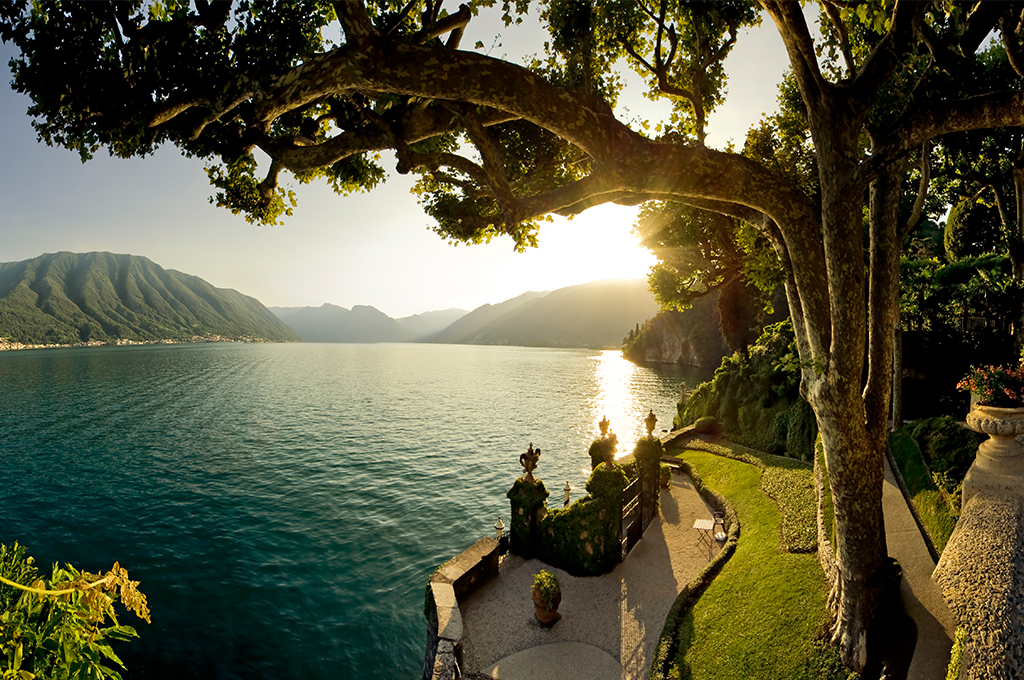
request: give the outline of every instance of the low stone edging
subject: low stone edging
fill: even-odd
[[[685,586],[677,597],[666,618],[665,624],[654,653],[649,680],[662,680],[669,677],[669,667],[677,652],[677,636],[679,628],[685,615],[710,584],[735,551],[740,533],[740,524],[734,508],[726,498],[706,486],[694,467],[685,460],[675,459],[682,471],[689,475],[697,491],[706,503],[718,511],[724,513],[728,529],[727,540],[719,552],[699,574]]]
[[[464,631],[459,601],[466,599],[498,575],[499,555],[499,543],[494,538],[483,537],[466,550],[440,566],[430,578],[425,593],[425,614],[428,619],[427,641],[423,675],[423,680],[452,680],[462,676],[459,669]]]
[[[933,576],[937,581],[958,627],[965,632],[960,680],[999,680],[1024,677],[1024,538],[1024,509],[1019,499],[979,493],[971,497],[964,506],[957,528],[944,550]]]

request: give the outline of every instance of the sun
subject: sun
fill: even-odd
[[[650,251],[640,245],[639,240],[632,232],[632,226],[636,220],[637,208],[607,204],[594,207],[570,219],[554,216],[551,222],[542,223],[538,236],[539,247],[526,253],[521,263],[529,278],[539,284],[534,289],[552,289],[604,279],[629,279],[646,278],[657,259]]]

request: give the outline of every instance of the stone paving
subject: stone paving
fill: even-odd
[[[554,678],[647,678],[652,655],[675,597],[709,562],[708,548],[698,546],[693,524],[696,518],[711,518],[711,513],[686,475],[674,474],[669,489],[661,490],[661,512],[629,555],[611,573],[596,577],[578,578],[538,561],[509,556],[502,562],[500,576],[460,605],[465,626],[462,672],[470,676],[516,679],[512,664],[497,663],[518,653],[544,645],[572,643],[579,654],[549,655],[551,663],[565,665],[548,669]],[[543,629],[534,620],[530,591],[534,575],[544,567],[558,576],[562,584],[561,620],[551,629]],[[603,675],[582,669],[588,663],[595,668],[613,669]],[[599,656],[608,655],[618,663],[601,665]],[[521,677],[538,678],[535,672]]]

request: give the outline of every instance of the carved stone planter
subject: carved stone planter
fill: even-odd
[[[1024,434],[1024,408],[1004,408],[976,405],[967,416],[966,423],[972,430],[989,435],[989,439],[980,445],[974,462],[964,479],[962,496],[964,507],[971,497],[980,492],[997,496],[1007,496],[1024,497],[1024,445],[1015,438]]]

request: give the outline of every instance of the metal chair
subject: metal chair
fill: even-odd
[[[727,534],[726,530],[724,513],[720,512],[713,512],[713,536],[715,541],[721,544],[725,543],[727,539]]]

